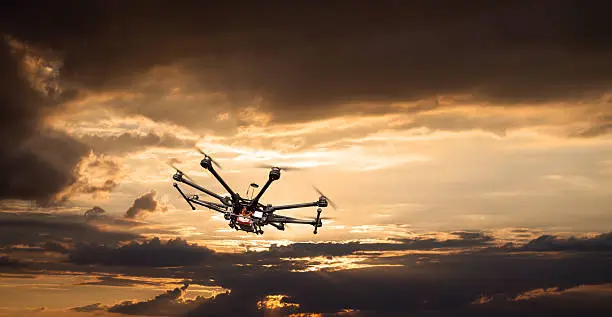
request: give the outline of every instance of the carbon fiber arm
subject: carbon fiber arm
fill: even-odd
[[[173,176],[173,178],[177,181],[183,183],[204,193],[215,198],[220,201],[223,205],[227,206],[231,206],[231,204],[226,198],[219,195],[183,177],[182,178],[182,174],[178,173]],[[175,185],[175,187],[179,190],[186,200],[188,200],[188,198],[181,192],[179,188]]]

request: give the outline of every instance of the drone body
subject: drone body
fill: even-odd
[[[208,190],[190,180],[185,178],[183,172],[175,168],[177,171],[172,178],[176,181],[173,185],[190,206],[192,210],[196,210],[195,204],[223,213],[225,219],[229,221],[229,226],[234,229],[257,234],[263,234],[262,226],[270,225],[281,231],[285,231],[285,224],[290,223],[311,225],[315,227],[313,233],[317,235],[317,229],[322,226],[321,217],[322,207],[328,207],[328,199],[322,193],[317,201],[305,203],[275,206],[269,205],[264,205],[259,202],[264,193],[273,182],[280,179],[281,172],[281,168],[277,167],[271,167],[269,174],[268,180],[255,197],[251,199],[244,198],[230,188],[213,167],[214,164],[220,167],[211,157],[200,151],[205,156],[200,163],[203,168],[209,171],[219,182],[229,194],[229,196],[224,197]],[[307,207],[318,207],[316,216],[314,220],[308,220],[298,219],[286,216],[282,216],[275,213],[280,210],[293,209]],[[182,191],[176,182],[180,182],[190,186],[220,201],[220,203],[211,202],[202,200],[196,194],[189,197]],[[252,182],[251,187],[254,189],[260,187]]]

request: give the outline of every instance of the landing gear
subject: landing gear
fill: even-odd
[[[313,234],[317,234],[318,228],[322,226],[322,224],[320,220],[320,215],[322,211],[322,209],[321,208],[317,208],[317,215],[314,226],[315,226],[313,233]]]
[[[255,224],[253,224],[252,227],[252,232],[254,232],[256,234],[260,234],[261,229]]]

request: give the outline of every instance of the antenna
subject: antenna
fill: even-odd
[[[255,191],[256,190],[254,189],[259,187],[259,185],[255,183],[251,183],[249,188],[247,190],[247,197],[248,195],[249,189],[251,189],[252,187],[251,193],[251,197],[249,199],[253,200],[252,199]]]

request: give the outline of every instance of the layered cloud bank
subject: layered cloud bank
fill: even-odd
[[[554,305],[567,301],[569,312],[579,309],[595,314],[610,308],[597,305],[586,308],[597,299],[611,295],[607,284],[612,282],[609,257],[612,245],[610,233],[591,236],[569,237],[543,235],[525,242],[508,243],[505,237],[482,232],[466,231],[417,235],[409,239],[393,239],[378,242],[358,241],[315,243],[297,243],[281,246],[272,246],[261,252],[223,253],[179,239],[165,240],[100,229],[88,219],[78,220],[69,216],[51,217],[38,214],[25,215],[2,214],[3,262],[1,269],[6,275],[24,278],[45,270],[49,275],[78,274],[105,276],[92,284],[126,288],[144,286],[161,278],[182,280],[186,284],[206,287],[217,286],[230,292],[216,297],[185,297],[188,286],[179,287],[150,300],[119,303],[101,302],[74,307],[74,311],[116,312],[130,315],[203,316],[215,311],[231,316],[257,316],[265,312],[342,314],[350,310],[358,316],[407,314],[482,314],[494,312],[505,313],[518,310],[526,314],[555,311]],[[274,300],[275,296],[287,297],[277,305],[260,303]],[[20,228],[20,238],[7,229]],[[28,232],[45,232],[45,236],[27,235]],[[517,233],[525,234],[529,231],[516,229]],[[34,261],[32,254],[43,254]]]

